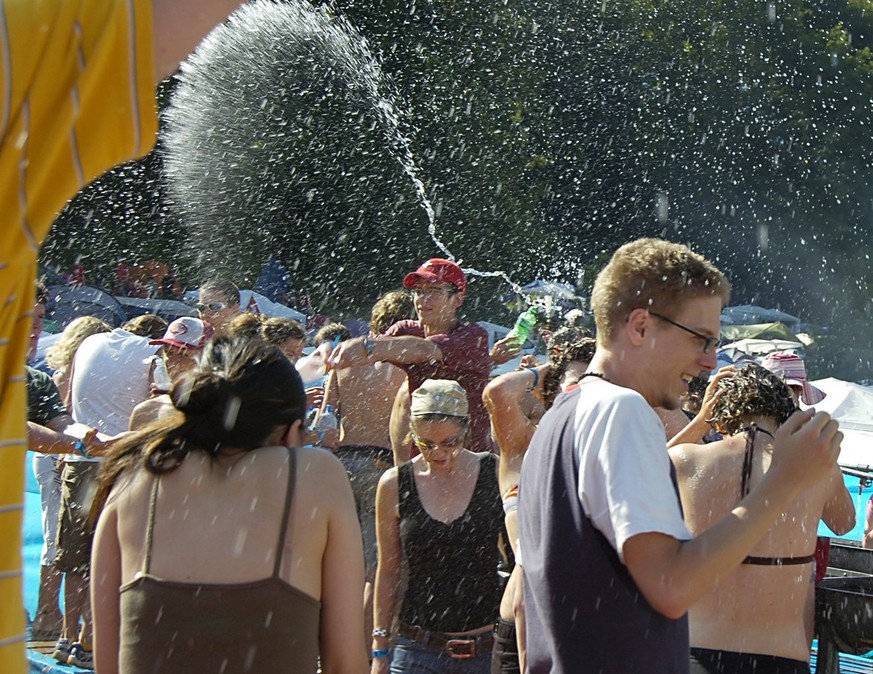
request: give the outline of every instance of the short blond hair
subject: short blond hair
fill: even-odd
[[[723,305],[729,301],[730,285],[723,273],[703,257],[683,245],[652,238],[643,238],[621,246],[598,276],[592,292],[591,303],[598,334],[598,343],[607,344],[614,339],[617,325],[626,320],[631,312],[639,308],[651,309],[674,315],[678,307],[691,297],[720,296]]]

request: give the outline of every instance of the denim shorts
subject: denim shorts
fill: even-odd
[[[395,640],[390,669],[391,674],[490,674],[492,655],[490,651],[482,653],[473,658],[465,659],[454,658],[441,649],[423,645],[405,637],[398,635]]]

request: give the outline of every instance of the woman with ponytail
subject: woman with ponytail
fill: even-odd
[[[101,674],[175,673],[197,671],[315,673],[319,657],[324,673],[367,672],[361,602],[364,580],[362,547],[352,494],[342,465],[328,451],[299,447],[306,400],[299,374],[279,349],[256,340],[218,339],[208,344],[200,364],[173,388],[171,395],[176,412],[119,443],[105,461],[93,512],[99,513],[92,563],[92,596],[95,631],[95,663]]]

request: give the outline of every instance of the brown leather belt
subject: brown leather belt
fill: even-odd
[[[485,653],[491,652],[494,642],[493,631],[484,632],[480,634],[466,638],[434,631],[429,631],[419,626],[415,626],[400,622],[398,632],[399,634],[424,646],[442,650],[455,659],[469,659]]]

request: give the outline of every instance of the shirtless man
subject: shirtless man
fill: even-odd
[[[389,363],[377,361],[336,371],[329,379],[326,395],[328,404],[332,404],[340,421],[341,438],[335,453],[346,468],[353,490],[364,544],[366,581],[364,599],[366,638],[370,637],[372,626],[372,585],[374,581],[377,561],[375,506],[376,489],[382,473],[394,464],[389,433],[389,422],[396,392],[406,379],[405,371]],[[372,310],[370,325],[370,337],[375,338],[385,333],[394,323],[408,318],[413,309],[411,298],[404,291],[391,291],[379,298]]]
[[[471,432],[471,451],[478,452],[491,450],[490,423],[481,396],[490,376],[491,366],[487,332],[477,324],[464,322],[457,316],[466,297],[467,281],[463,270],[454,262],[439,258],[432,258],[404,277],[403,286],[412,291],[414,306],[419,319],[401,321],[392,326],[383,338],[373,339],[369,337],[350,340],[340,345],[330,358],[337,369],[380,361],[394,364],[406,370],[410,395],[426,378],[456,380],[467,393],[470,402]]]
[[[810,643],[803,619],[809,608],[809,591],[814,579],[814,554],[817,526],[820,518],[837,534],[845,534],[855,523],[854,506],[835,460],[822,480],[796,496],[740,566],[728,575],[689,610],[692,674],[740,674],[751,670],[759,674],[809,674]],[[677,474],[686,522],[696,536],[727,515],[770,468],[776,431],[796,409],[789,389],[779,378],[756,364],[748,364],[730,377],[722,379],[713,409],[713,421],[726,438],[706,445],[688,444],[675,446],[670,452]]]
[[[136,405],[131,414],[129,424],[130,431],[139,430],[170,413],[174,408],[169,394],[174,384],[187,372],[195,367],[200,353],[212,334],[212,326],[194,317],[182,317],[171,322],[162,338],[150,341],[152,345],[162,346],[162,354],[156,355],[152,365],[152,397]],[[162,376],[154,376],[159,367],[169,376],[166,382]]]

